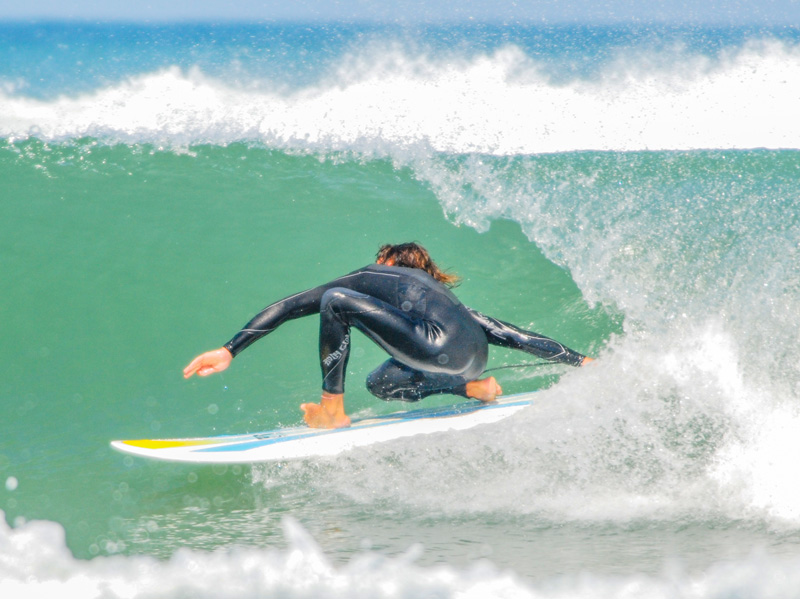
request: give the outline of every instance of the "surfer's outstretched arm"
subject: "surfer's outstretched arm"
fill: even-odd
[[[468,307],[467,309],[472,317],[483,329],[490,344],[514,349],[535,355],[549,361],[569,364],[575,366],[581,366],[593,360],[579,353],[552,339],[531,331],[525,330],[510,324],[485,315]]]

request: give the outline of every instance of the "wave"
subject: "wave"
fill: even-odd
[[[677,563],[660,576],[636,575],[601,575],[585,572],[578,576],[553,576],[537,581],[524,580],[511,573],[499,570],[486,560],[460,570],[451,566],[423,567],[414,564],[422,548],[413,545],[405,554],[391,559],[369,552],[360,552],[341,568],[333,565],[306,531],[294,519],[284,519],[284,531],[290,546],[285,550],[240,547],[210,552],[179,550],[167,561],[141,556],[99,557],[89,561],[75,560],[65,545],[63,528],[58,524],[41,521],[25,523],[12,530],[0,516],[0,592],[21,599],[55,593],[91,599],[97,597],[203,597],[243,599],[268,596],[286,598],[319,596],[332,597],[487,597],[517,599],[573,596],[614,597],[630,594],[632,588],[638,597],[716,598],[744,595],[754,599],[778,596],[795,598],[800,587],[800,561],[797,557],[771,558],[757,551],[745,558],[717,564],[702,573],[688,573]]]
[[[0,88],[0,136],[12,139],[35,137],[50,141],[90,136],[121,143],[187,144],[250,141],[281,149],[342,150],[392,153],[407,147],[424,147],[438,152],[504,155],[535,154],[590,150],[612,151],[771,148],[800,148],[800,123],[786,116],[796,112],[797,96],[791,83],[800,79],[800,48],[787,42],[759,39],[710,57],[702,53],[674,49],[667,54],[629,49],[583,77],[555,78],[543,57],[533,58],[513,43],[472,57],[450,53],[442,57],[392,44],[368,44],[365,49],[339,57],[317,81],[288,92],[279,81],[226,82],[197,68],[172,67],[141,75],[80,95],[40,101],[20,94],[25,85],[8,83]]]
[[[450,438],[421,441],[401,449],[382,447],[379,456],[360,452],[338,465],[324,465],[325,475],[312,485],[366,507],[382,502],[412,506],[415,510],[450,515],[500,513],[532,516],[548,522],[661,520],[746,521],[772,530],[800,526],[800,492],[793,460],[800,450],[797,397],[800,392],[796,316],[800,311],[800,222],[793,207],[799,190],[796,152],[580,153],[513,158],[477,156],[413,159],[413,176],[424,182],[455,221],[485,231],[497,220],[512,219],[548,259],[565,268],[557,287],[575,283],[585,301],[621,315],[622,325],[616,335],[603,326],[593,342],[575,348],[601,357],[591,368],[569,371],[556,386],[540,392],[535,407],[510,422]],[[181,167],[187,174],[213,163],[219,172],[232,174],[225,187],[231,203],[220,207],[234,215],[252,179],[237,166],[245,156],[251,174],[306,183],[313,162],[318,176],[345,188],[386,186],[386,164],[351,162],[346,169],[307,158],[287,162],[283,153],[238,147],[198,149],[199,161],[189,154]],[[27,142],[14,145],[38,171],[57,173],[60,184],[84,188],[84,169],[106,173],[159,172],[151,154],[137,148]],[[567,330],[586,340],[595,324],[577,293],[553,299],[545,333],[558,338]],[[332,195],[342,201],[320,216],[320,203],[291,210],[292,217],[326,221],[344,213],[352,230],[364,230],[370,223],[352,215],[351,195]],[[493,290],[499,310],[538,296],[538,272],[527,271],[525,286]],[[407,224],[420,213],[392,207],[392,215]],[[497,282],[495,263],[490,263],[481,280]],[[299,469],[285,468],[282,476],[296,486]],[[504,246],[495,255],[532,250]],[[466,246],[456,249],[467,260],[473,251]],[[429,482],[423,489],[416,483],[422,473]],[[503,489],[499,496],[485,494],[485,489]]]

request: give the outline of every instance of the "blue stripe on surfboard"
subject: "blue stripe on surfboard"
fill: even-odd
[[[295,434],[286,435],[258,437],[259,433],[252,434],[256,439],[210,447],[204,446],[190,451],[193,453],[245,451],[269,445],[325,435],[348,432],[358,428],[370,428],[411,421],[432,418],[445,418],[473,413],[478,411],[530,405],[531,399],[522,399],[514,402],[491,404],[486,404],[477,402],[473,404],[462,404],[454,406],[443,406],[439,408],[427,408],[409,411],[400,416],[390,414],[367,418],[356,421],[348,428],[324,430],[312,429]],[[359,426],[362,421],[368,423]],[[266,435],[271,433],[260,433]]]

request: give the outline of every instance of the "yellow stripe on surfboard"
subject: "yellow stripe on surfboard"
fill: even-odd
[[[123,444],[135,447],[149,449],[164,449],[182,447],[209,445],[218,444],[220,441],[211,441],[206,439],[194,440],[157,440],[143,439],[141,440],[128,440],[122,441]]]

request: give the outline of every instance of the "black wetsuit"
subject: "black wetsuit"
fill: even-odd
[[[320,314],[320,357],[324,391],[337,394],[344,392],[344,381],[350,346],[350,327],[356,327],[393,357],[370,374],[367,380],[367,389],[380,398],[414,401],[435,393],[466,395],[466,383],[479,377],[486,367],[489,344],[518,349],[552,361],[579,365],[585,357],[553,340],[486,316],[463,305],[450,290],[423,270],[373,264],[318,287],[288,297],[265,308],[225,345],[233,356],[286,321],[316,313]]]

